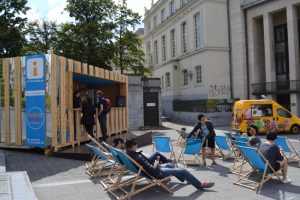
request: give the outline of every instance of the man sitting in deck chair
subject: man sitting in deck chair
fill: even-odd
[[[131,157],[143,167],[145,171],[155,178],[160,179],[164,178],[168,176],[174,176],[183,183],[186,179],[186,181],[192,184],[195,188],[199,190],[212,187],[214,186],[214,182],[202,182],[202,183],[198,180],[189,172],[185,169],[175,167],[174,165],[170,163],[160,164],[159,157],[153,162],[152,162],[140,152],[137,152],[137,143],[131,140],[130,141],[126,141],[127,154]]]
[[[288,166],[287,160],[285,160],[280,151],[279,147],[275,144],[274,143],[277,137],[277,134],[274,132],[270,132],[266,134],[266,137],[267,141],[261,144],[259,149],[265,157],[269,162],[272,167],[273,167],[275,171],[279,171],[277,170],[281,169],[283,177],[282,182],[285,183],[291,183],[291,178],[290,180],[287,176]]]
[[[151,163],[154,163],[157,157],[160,157],[160,164],[170,163],[174,162],[172,160],[168,159],[164,156],[158,152],[155,152],[151,154],[149,154],[142,152],[143,155],[148,158],[148,161],[149,159]],[[120,149],[125,149],[125,143],[123,139],[121,138],[115,138],[113,141],[114,147]]]

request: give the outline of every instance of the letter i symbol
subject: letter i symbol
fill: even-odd
[[[35,61],[33,61],[33,67],[32,76],[35,77],[37,76],[37,62]]]

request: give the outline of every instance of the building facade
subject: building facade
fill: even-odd
[[[275,100],[298,116],[300,115],[300,77],[299,52],[300,0],[248,0],[244,1],[238,0],[230,0],[229,6],[230,14],[231,49],[233,85],[233,96],[245,99],[257,99],[264,95],[269,99]]]
[[[144,26],[145,26],[144,41],[146,56],[146,65],[152,68],[152,77],[160,78],[161,80],[163,111],[164,115],[174,118],[183,122],[195,122],[197,114],[201,112],[209,113],[210,117],[219,116],[221,114],[213,114],[219,111],[228,111],[228,100],[232,98],[231,94],[229,38],[227,0],[158,0],[150,9],[145,11]]]

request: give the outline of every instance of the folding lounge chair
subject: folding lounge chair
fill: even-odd
[[[227,137],[229,140],[236,140],[236,136],[235,138],[230,132],[223,132]]]
[[[128,181],[122,182],[122,177],[120,176],[117,182],[115,187],[111,188],[110,187],[107,191],[114,196],[117,200],[129,199],[133,196],[147,189],[152,187],[159,186],[166,191],[171,194],[173,194],[172,190],[171,190],[162,182],[168,180],[172,177],[169,176],[162,179],[157,179],[153,177],[146,172],[141,165],[140,165],[134,160],[124,152],[121,150],[113,148],[113,150],[122,162],[124,165],[124,169],[126,168],[136,175]],[[138,189],[137,184],[144,182],[143,183],[147,182],[147,184],[143,184],[143,188],[139,188]],[[120,196],[118,192],[122,192],[125,194],[121,196]],[[128,186],[126,187],[123,186]],[[129,185],[129,190],[128,188]]]
[[[249,138],[249,137],[240,136],[236,138],[238,139],[236,140],[243,142],[248,142]]]
[[[173,148],[170,138],[171,137],[161,136],[154,136],[153,139],[153,144],[156,150],[156,151],[164,153],[170,153],[170,155],[169,159],[177,161],[176,160],[176,157]]]
[[[201,150],[202,146],[202,142],[204,142],[200,139],[187,138],[185,145],[182,149],[182,150],[178,159],[178,162],[182,163],[186,168],[186,164],[187,165],[185,158],[185,155],[193,155],[194,157],[193,163],[194,162],[195,164],[197,160],[200,166],[201,164],[201,162],[199,158],[199,154]]]
[[[247,160],[244,160],[242,155],[239,149],[239,146],[246,147],[248,147],[248,143],[239,141],[233,140],[231,142],[231,148],[235,149],[234,150],[233,152],[235,156],[234,162],[232,168],[230,169],[233,174],[238,174],[242,165],[242,164],[247,162]]]
[[[229,158],[231,154],[233,154],[234,149],[230,146],[228,145],[228,141],[226,136],[221,136],[217,135],[215,139],[217,147],[217,149],[220,153],[222,155],[223,159]],[[227,151],[228,153],[226,157],[225,156],[224,152],[222,151]]]
[[[86,173],[92,177],[107,175],[108,175],[107,169],[108,170],[112,169],[111,168],[115,163],[116,162],[112,159],[111,158],[110,154],[107,153],[103,151],[98,147],[91,144],[86,144],[86,145],[94,154],[94,156],[91,162],[86,164]]]
[[[282,150],[284,154],[285,159],[286,158],[288,162],[293,161],[299,161],[299,166],[300,164],[300,150],[296,150],[292,144],[287,137],[278,136],[276,140],[275,139],[275,144],[279,146]]]
[[[279,175],[273,168],[269,163],[268,161],[258,149],[249,147],[238,146],[240,150],[244,157],[243,159],[247,160],[250,165],[252,166],[252,170],[243,172],[243,168],[246,164],[244,162],[241,167],[236,181],[234,184],[249,188],[255,190],[258,188],[261,189],[264,183],[271,179],[273,175],[277,177],[279,181],[283,182]],[[262,179],[258,182],[252,181],[248,179],[255,171],[261,178]]]
[[[181,130],[176,130],[179,135],[178,139],[177,140],[176,145],[181,146],[185,143],[184,142],[186,139],[188,135],[189,134]]]

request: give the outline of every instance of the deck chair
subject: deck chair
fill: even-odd
[[[187,165],[187,161],[186,163],[185,155],[190,155],[194,156],[193,164],[194,162],[195,164],[197,160],[200,166],[201,164],[201,162],[199,158],[199,153],[201,152],[202,144],[203,141],[200,139],[198,139],[188,138],[185,143],[185,145],[182,149],[178,158],[178,162],[183,164],[185,168]]]
[[[249,137],[240,136],[236,138],[238,139],[236,140],[243,142],[248,142],[249,138]]]
[[[243,157],[239,149],[239,146],[249,147],[247,143],[235,140],[234,140],[229,141],[228,139],[228,144],[230,145],[233,150],[234,157],[234,161],[232,166],[230,170],[233,174],[238,174],[242,165],[242,164],[248,162],[245,160],[243,160]]]
[[[236,140],[236,136],[235,138],[230,132],[223,132],[229,140]]]
[[[114,196],[117,200],[129,199],[133,196],[148,189],[152,187],[159,186],[168,193],[173,194],[172,190],[167,187],[163,182],[170,179],[171,177],[169,176],[162,179],[157,179],[148,174],[143,168],[143,167],[134,160],[124,152],[120,149],[112,148],[113,150],[122,162],[125,170],[125,168],[131,171],[134,175],[135,176],[128,181],[122,182],[122,177],[119,177],[116,187],[112,188],[109,188],[107,191]],[[144,183],[147,182],[147,184],[143,184],[143,188],[139,188],[136,186],[140,183]],[[119,195],[119,191],[124,193],[124,195]],[[129,185],[129,190],[128,188]]]
[[[284,157],[286,158],[288,162],[293,161],[298,161],[300,162],[300,150],[296,150],[292,144],[287,137],[278,136],[274,143],[282,149]],[[300,165],[300,163],[298,164]]]
[[[279,181],[283,182],[282,181],[282,179],[269,163],[268,161],[258,149],[249,147],[238,146],[238,147],[243,155],[243,159],[248,161],[252,168],[252,170],[243,172],[243,168],[246,164],[244,162],[241,167],[235,183],[234,184],[249,188],[255,190],[259,188],[260,189],[261,189],[264,183],[271,179],[273,175],[277,177]],[[255,171],[261,178],[259,182],[253,181],[248,179]]]
[[[171,160],[175,160],[176,163],[176,158],[170,138],[171,137],[161,136],[154,136],[153,139],[153,145],[156,150],[156,151],[164,153],[170,153],[170,155],[169,159]]]
[[[92,144],[86,144],[85,146],[89,148],[94,154],[93,158],[91,162],[86,164],[86,172],[89,176],[94,177],[106,175],[108,175],[108,172],[115,163],[116,162],[112,159],[110,154],[101,150],[99,147],[95,146]]]
[[[228,141],[226,136],[221,136],[217,135],[215,139],[217,147],[217,151],[220,153],[223,158],[224,159],[229,158],[233,153],[234,149],[229,145],[228,146]],[[224,151],[227,151],[227,156],[225,156]]]
[[[176,130],[179,135],[177,140],[176,145],[181,146],[185,143],[184,142],[186,139],[188,135],[189,134],[181,130]]]

